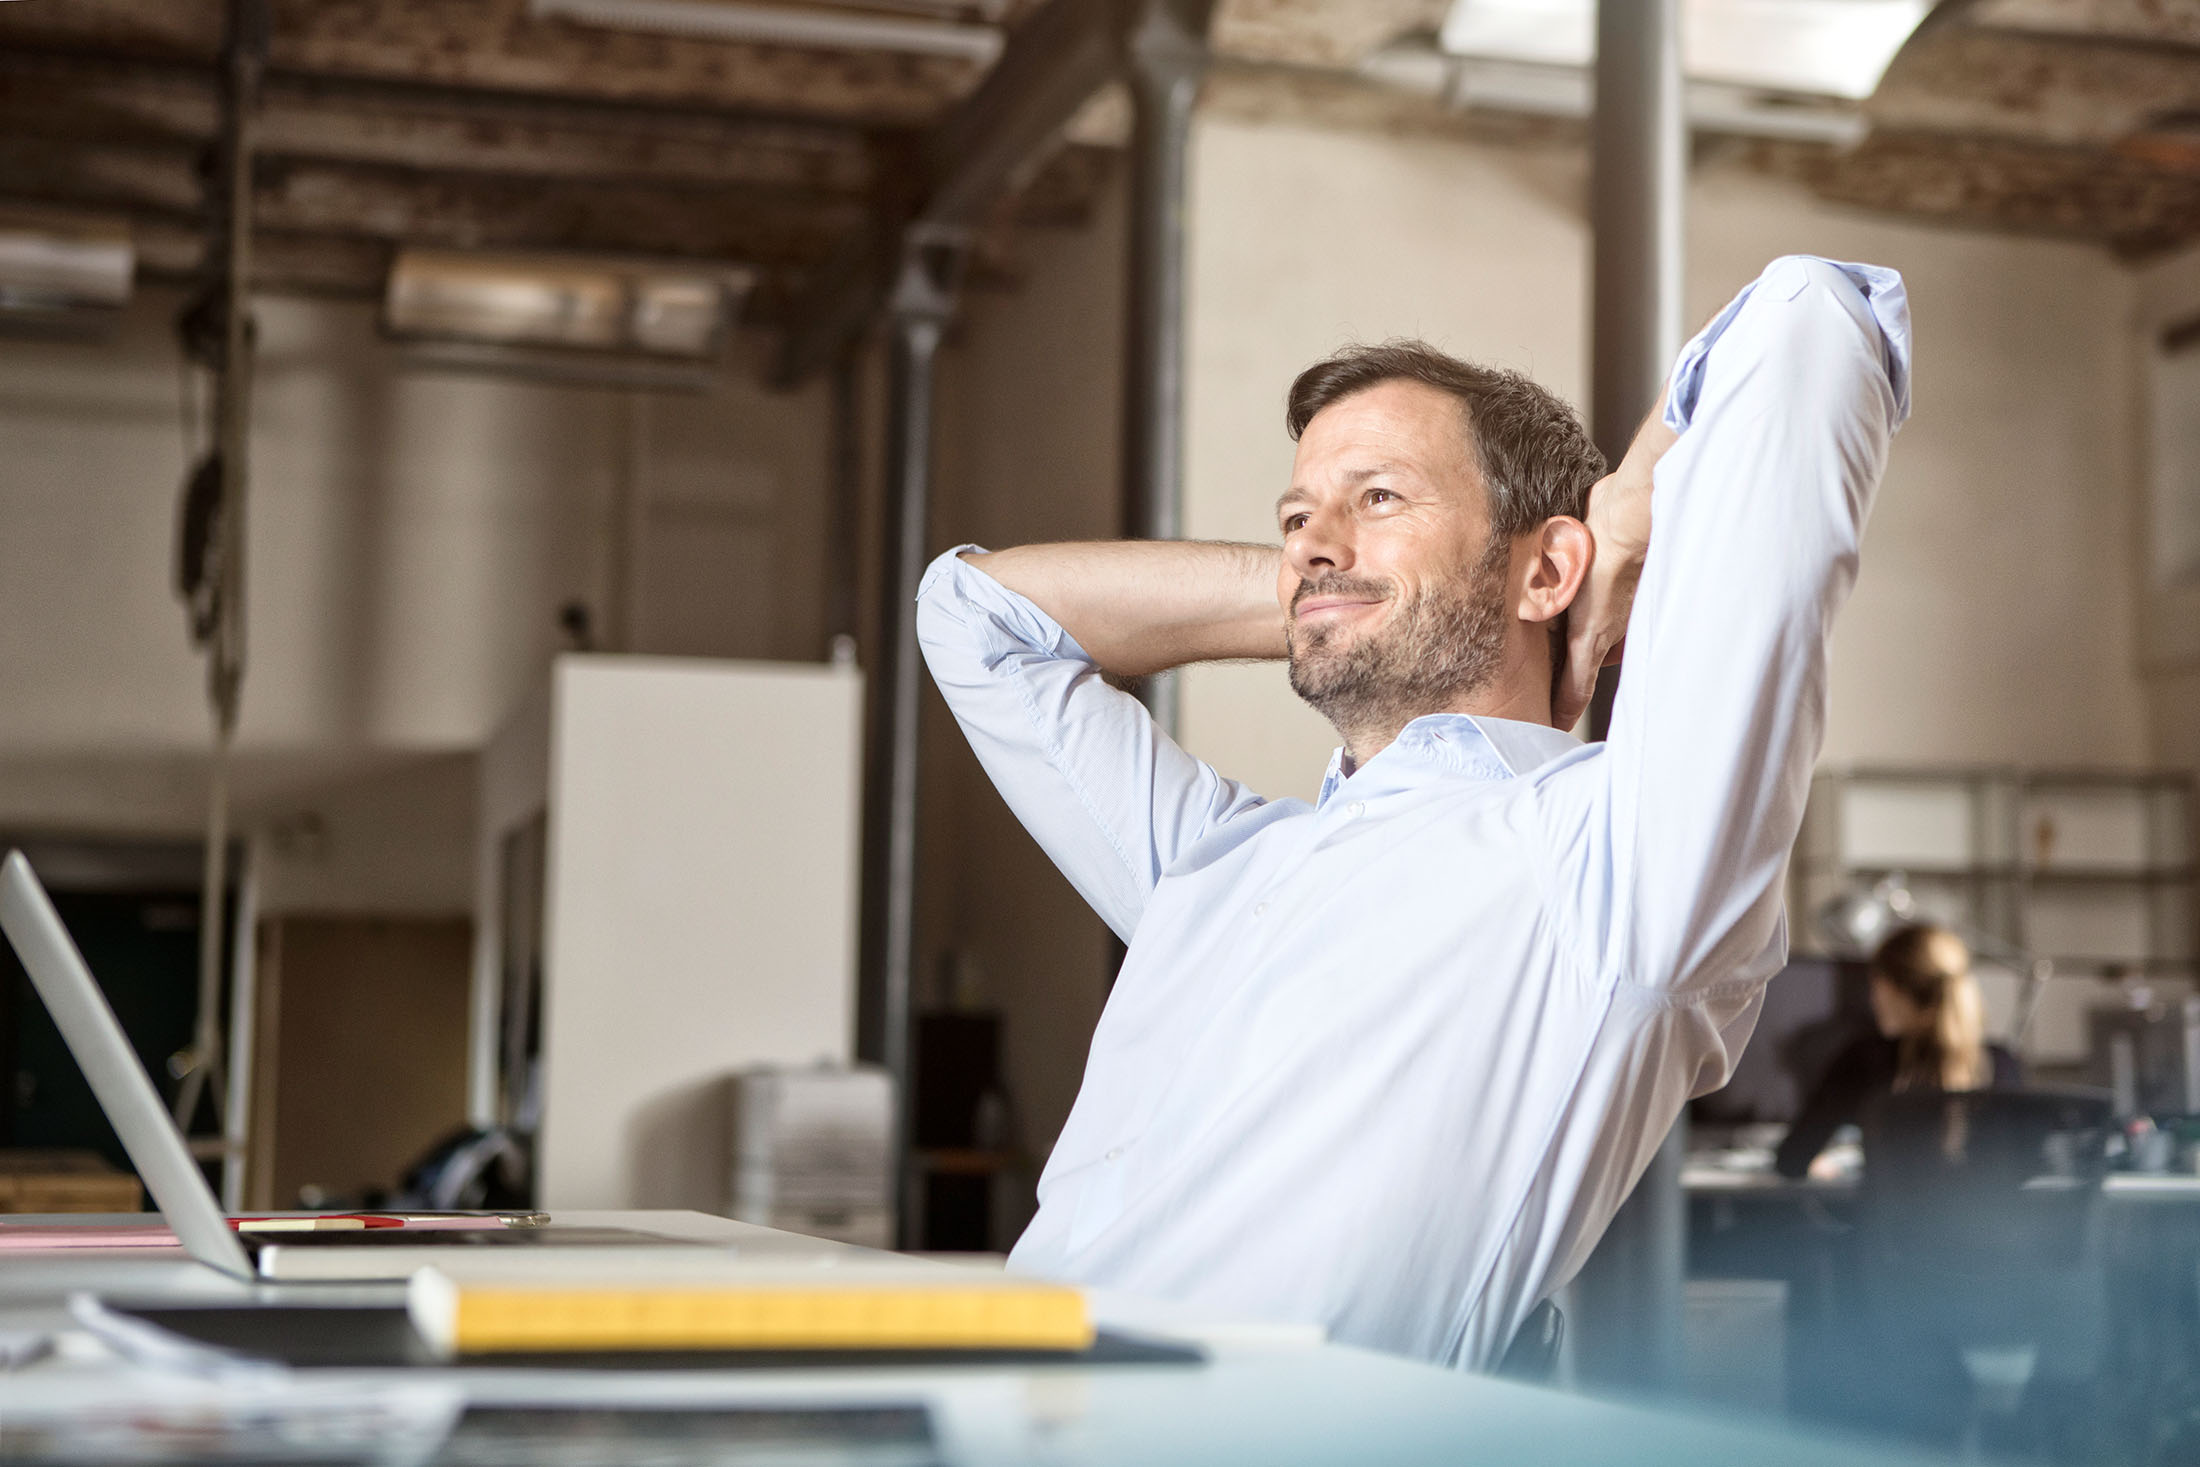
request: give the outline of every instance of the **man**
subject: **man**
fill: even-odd
[[[1339,1340],[1476,1368],[1494,1362],[1528,1312],[1576,1272],[1688,1098],[1725,1082],[1786,951],[1779,882],[1822,733],[1827,633],[1855,575],[1860,528],[1908,399],[1908,321],[1899,276],[1795,256],[1777,261],[1682,353],[1657,416],[1609,478],[1568,408],[1521,377],[1460,364],[1416,344],[1355,351],[1308,369],[1290,393],[1297,462],[1277,512],[1283,548],[1138,542],[949,552],[920,592],[919,633],[934,676],[1002,795],[1130,950],[1091,1045],[1083,1087],[1041,1180],[1039,1212],[1011,1256],[1016,1268],[1247,1315],[1322,1323]],[[1100,673],[1141,674],[1202,659],[1287,656],[1293,688],[1333,720],[1343,741],[1313,802],[1262,799],[1182,751]],[[1627,667],[1606,743],[1581,746],[1566,731],[1622,635]]]

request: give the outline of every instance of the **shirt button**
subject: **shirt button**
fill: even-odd
[[[1357,818],[1364,814],[1365,806],[1363,802],[1353,801],[1346,808],[1346,815],[1350,818]]]
[[[1264,900],[1257,903],[1253,909],[1253,913],[1256,917],[1264,915],[1269,907],[1269,903]]]
[[[1105,1154],[1105,1159],[1112,1162],[1120,1158],[1122,1151],[1122,1147],[1115,1147],[1109,1149]]]

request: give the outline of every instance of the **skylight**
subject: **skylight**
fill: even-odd
[[[1683,64],[1689,78],[1763,90],[1859,101],[1871,95],[1900,47],[1932,8],[1932,0],[1681,0]],[[1455,0],[1441,30],[1440,48],[1454,56],[1583,69],[1594,61],[1596,0]]]

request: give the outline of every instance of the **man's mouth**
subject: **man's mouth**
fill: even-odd
[[[1318,617],[1342,615],[1364,610],[1381,604],[1377,598],[1320,595],[1306,597],[1298,603],[1294,611],[1295,618],[1302,621]]]
[[[1303,582],[1292,600],[1291,617],[1294,624],[1314,624],[1347,621],[1388,601],[1390,588],[1380,583],[1337,577],[1327,583]]]

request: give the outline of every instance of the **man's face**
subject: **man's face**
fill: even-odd
[[[1346,734],[1386,724],[1395,728],[1489,682],[1500,666],[1506,633],[1510,545],[1490,544],[1488,499],[1461,403],[1438,388],[1392,380],[1333,403],[1314,416],[1299,441],[1291,487],[1277,505],[1285,552],[1277,594],[1285,610],[1292,686]]]

